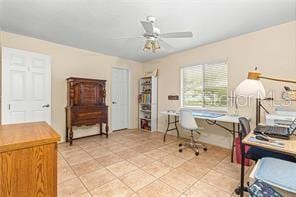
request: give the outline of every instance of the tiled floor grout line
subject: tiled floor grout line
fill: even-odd
[[[159,137],[149,138],[149,140],[141,142],[144,144],[140,144],[126,148],[129,150],[135,151],[138,153],[136,157],[139,155],[143,155],[150,158],[154,160],[153,162],[159,161],[163,164],[168,165],[161,161],[161,159],[170,155],[185,160],[183,163],[175,167],[169,167],[171,168],[168,172],[164,174],[159,177],[154,176],[144,169],[143,170],[144,165],[140,167],[132,162],[125,158],[120,157],[119,152],[114,152],[107,147],[108,144],[99,143],[97,140],[90,141],[104,147],[113,154],[117,155],[125,161],[135,166],[136,166],[137,170],[140,170],[154,177],[155,180],[139,189],[136,191],[134,190],[128,185],[123,182],[120,177],[118,177],[107,168],[107,166],[102,165],[102,164],[87,151],[78,144],[79,149],[84,152],[93,159],[105,169],[113,175],[118,180],[134,192],[134,193],[130,195],[138,194],[138,192],[145,187],[152,184],[157,181],[159,181],[163,183],[169,187],[175,190],[180,192],[180,196],[184,194],[189,190],[199,181],[205,182],[201,180],[212,171],[214,171],[221,174],[221,173],[213,169],[217,166],[223,162],[228,156],[228,155],[223,158],[208,171],[204,174],[198,179],[193,176],[185,171],[183,172],[187,175],[196,179],[190,186],[190,187],[183,192],[181,192],[175,188],[162,181],[161,178],[178,168],[186,162],[188,162],[194,159],[194,157],[189,159],[185,159],[185,158],[170,151],[164,151],[166,155],[160,158],[156,159],[148,155],[145,155],[145,153],[150,152],[156,150],[162,151],[161,148],[166,147],[164,146],[169,146],[175,143],[177,148],[179,140],[187,140],[184,138],[180,138],[175,141],[168,142],[163,144],[159,146],[154,147],[153,144],[154,140],[161,141]],[[60,155],[64,160],[76,176],[86,189],[89,194],[92,195],[91,193],[67,160],[61,152],[59,152]],[[138,146],[144,145],[147,143],[152,143],[150,151],[141,152],[141,153],[137,152],[134,148]],[[131,140],[127,140],[127,142],[117,142],[116,138],[114,144],[121,144],[123,147],[125,143],[133,142],[131,141],[142,135],[134,134],[133,133],[129,136],[135,136],[135,138],[131,138]],[[93,189],[99,188],[113,181],[113,180],[95,188]],[[110,164],[111,165],[118,163],[120,161]],[[212,186],[216,187],[217,186],[207,183]],[[113,142],[109,144],[112,147]],[[124,175],[126,175],[131,172],[129,172]],[[132,158],[131,156],[127,158]],[[226,177],[233,178],[229,176]],[[120,137],[124,137],[124,135]],[[227,193],[229,192],[224,191]]]
[[[223,162],[228,156],[225,157],[211,169],[207,174],[212,171],[218,172],[214,169],[214,168]],[[217,188],[217,187],[209,183],[207,183],[207,184],[212,186],[216,188]],[[229,194],[229,192],[224,190],[225,189],[222,189],[223,191]],[[229,177],[228,175],[227,177]],[[230,178],[232,178],[231,176]],[[220,189],[219,187],[218,189]],[[231,193],[230,194],[231,196]]]
[[[135,191],[128,185],[123,182],[120,178],[121,177],[117,177],[114,173],[111,172],[113,171],[110,171],[107,167],[106,170],[107,170],[116,177],[121,183],[125,185],[130,189],[132,189],[130,190],[134,192],[135,193],[137,192]],[[130,172],[127,173],[123,175],[121,176],[123,176],[129,173]],[[112,165],[113,165],[113,164],[112,163]],[[138,167],[137,166],[137,168],[138,168]]]
[[[89,195],[90,193],[91,197],[92,195],[89,190],[81,179],[75,171],[67,160],[68,159],[64,158],[64,157],[60,152],[60,154],[71,169],[76,176],[75,178],[78,178],[79,180],[85,188],[87,191]],[[81,148],[79,149],[82,149],[79,145],[77,145]]]
[[[80,148],[84,151],[93,159],[99,163],[104,168],[109,172],[119,181],[123,184],[127,186],[127,187],[131,189],[131,191],[135,192],[135,191],[119,179],[119,177],[118,177],[111,171],[106,167],[101,164],[100,163],[100,162],[95,159],[97,158],[95,158],[82,148]],[[97,188],[99,188],[113,181],[113,180],[110,181],[104,184],[93,189],[93,190]],[[90,195],[92,195],[90,191],[89,190]],[[100,145],[102,146],[106,147],[104,145]],[[115,153],[111,151],[114,155]],[[118,163],[117,161],[116,163]]]
[[[78,145],[80,148],[81,149],[93,159],[99,163],[102,167],[103,168],[109,172],[119,181],[123,184],[127,186],[129,188],[135,193],[136,193],[135,191],[123,182],[122,182],[120,178],[118,177],[111,171],[106,167],[101,164],[100,163],[101,162],[97,161],[98,157],[97,159],[95,158],[90,154],[83,148],[79,145]],[[80,178],[73,169],[71,165],[66,161],[72,170],[76,175],[79,179],[82,184],[83,184],[90,195],[92,196],[91,191],[89,191],[89,190]],[[99,188],[113,181],[114,180],[112,180],[108,182],[103,184],[103,185],[97,187],[93,189],[93,190],[97,188]],[[104,145],[98,144],[99,145],[106,147]],[[111,151],[114,155],[115,153]],[[125,159],[124,159],[125,161],[127,160]],[[138,168],[137,165],[136,167]],[[94,143],[96,143],[95,141]],[[66,160],[65,158],[64,160]],[[127,162],[129,162],[128,160]],[[116,163],[118,163],[117,161]]]
[[[216,171],[216,172],[218,171],[214,170],[214,168],[224,161],[224,159],[225,159],[229,156],[227,156],[224,158],[214,166],[212,168],[212,169],[211,169],[203,176],[201,177],[204,177],[212,171]],[[199,180],[201,181],[218,189],[221,189],[219,188],[218,188],[214,185],[210,183],[207,183],[202,180],[202,178]],[[223,191],[229,194],[230,193],[222,189]]]
[[[228,156],[225,156],[225,157],[210,169],[209,170],[208,172],[207,172],[194,182],[187,190],[182,193],[182,194],[186,195],[184,194],[193,187],[196,183],[200,181],[204,182],[204,183],[206,182],[202,181],[203,176],[204,177],[212,171],[216,171],[216,172],[218,171],[214,170],[214,168],[224,161]],[[211,183],[206,183],[207,184],[212,186],[216,188],[216,186],[209,184]],[[194,178],[196,177],[194,177],[189,174],[185,172],[186,174]],[[189,161],[193,159],[195,158],[193,158],[191,159],[186,161]],[[226,192],[226,193],[230,194],[227,192]],[[232,178],[231,176],[230,178]]]
[[[138,191],[139,191],[143,188],[147,186],[146,184],[145,186],[141,188],[136,191],[131,188],[131,187],[126,184],[118,177],[107,168],[108,167],[102,166],[118,179],[121,183],[125,185],[129,188],[135,193],[138,195]],[[123,160],[128,162],[137,167],[137,170],[141,170],[150,175],[154,177],[155,179],[154,181],[149,184],[148,185],[149,185],[158,180],[161,181],[160,179],[162,176],[158,178],[152,175],[143,169],[135,165],[126,159],[122,158]],[[78,145],[80,148],[81,149],[85,152],[92,158],[97,161],[97,160],[79,145]],[[82,183],[86,188],[89,194],[92,195],[91,193],[78,176],[77,176]],[[151,148],[153,149],[146,152],[148,152],[161,148],[159,147],[157,148]],[[103,187],[102,186],[111,182],[113,182],[111,181],[107,183],[106,183],[101,186],[95,188]],[[171,142],[169,143],[162,146],[165,146],[173,143],[175,142]],[[119,155],[115,153],[111,150],[110,150],[112,153],[118,155],[120,157]],[[71,166],[70,166],[71,168],[74,172],[77,175],[75,171],[73,170]],[[106,146],[99,144],[99,145],[103,146],[107,148]],[[170,171],[163,175],[163,176],[169,173]],[[127,148],[133,150],[132,147],[131,148]],[[170,153],[168,155],[172,154],[174,153]],[[144,153],[139,153],[142,154],[144,155]],[[153,159],[155,158],[149,157]],[[160,160],[156,160],[154,161],[158,161]],[[178,168],[176,167],[177,168],[172,168],[174,169]],[[170,187],[172,186],[167,185]],[[94,143],[96,143],[95,140]],[[177,190],[174,188],[173,188],[173,189]],[[160,162],[162,163],[161,160]],[[98,163],[100,163],[99,161]],[[116,163],[118,163],[117,161]],[[124,176],[123,174],[122,176]],[[181,194],[182,196],[182,193]]]
[[[119,181],[123,184],[125,185],[134,192],[132,195],[135,193],[137,192],[135,191],[131,188],[131,187],[126,184],[118,177],[111,171],[107,168],[107,165],[106,167],[101,164],[100,163],[100,162],[95,159],[97,158],[95,158],[91,155],[81,147],[79,146],[82,150],[83,149],[83,151],[87,153],[90,157],[99,163],[104,168],[109,172]],[[110,181],[104,184],[93,189],[93,190],[97,188],[99,188],[113,181],[113,180]],[[121,158],[125,160],[123,161],[126,161],[130,163],[130,162],[123,158]],[[114,163],[115,164],[120,162],[121,161]],[[115,153],[111,151],[114,155]],[[92,195],[90,191],[88,192]],[[100,146],[104,146],[104,147],[106,146],[102,145]],[[136,165],[137,169],[140,169],[137,167]],[[111,165],[113,165],[112,163]]]

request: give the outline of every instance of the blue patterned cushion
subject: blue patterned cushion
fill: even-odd
[[[260,180],[256,180],[248,189],[249,193],[251,197],[283,197],[283,196],[274,190],[271,186],[264,182]]]
[[[275,186],[289,192],[296,193],[296,163],[291,162],[279,159],[267,157],[261,159],[259,163],[256,171],[254,175],[256,179],[259,179],[273,186]]]

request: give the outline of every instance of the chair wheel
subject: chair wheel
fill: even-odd
[[[195,152],[195,155],[198,156],[199,154],[199,152]]]
[[[235,189],[235,194],[239,195],[241,190],[241,188],[239,187]]]
[[[182,143],[180,143],[179,146],[180,148],[182,145]]]
[[[182,152],[182,149],[179,149],[179,152]]]
[[[207,148],[202,149],[205,151],[207,151]]]

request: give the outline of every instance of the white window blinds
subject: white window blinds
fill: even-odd
[[[227,66],[225,62],[221,62],[219,63],[203,64],[191,66],[183,67],[181,70],[181,91],[182,107],[193,107],[216,108],[227,108],[227,93],[228,75]]]

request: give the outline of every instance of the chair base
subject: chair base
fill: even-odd
[[[191,133],[190,142],[186,142],[182,143],[179,144],[179,152],[180,152],[184,151],[182,150],[188,147],[192,149],[193,150],[194,150],[196,156],[200,155],[199,154],[199,148],[201,148],[205,151],[207,151],[207,147],[204,145],[200,143],[199,143],[195,140],[194,139],[193,132],[195,131],[191,130]]]

